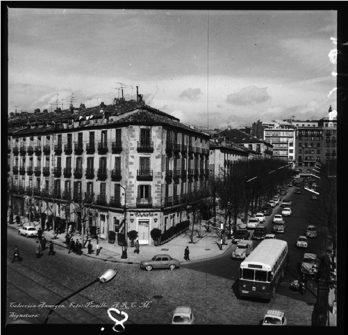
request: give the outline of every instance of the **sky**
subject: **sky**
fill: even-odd
[[[59,107],[68,108],[73,97],[74,107],[84,103],[86,107],[112,103],[114,98],[121,96],[121,86],[127,100],[136,98],[136,86],[147,104],[169,114],[176,116],[185,124],[208,128],[241,128],[259,120],[269,121],[276,119],[317,120],[326,116],[330,105],[336,111],[336,83],[334,59],[328,55],[336,46],[332,39],[337,37],[337,11],[237,11],[81,9],[30,9],[10,8],[8,14],[8,112],[21,111],[33,112],[36,108],[52,110],[58,102]]]

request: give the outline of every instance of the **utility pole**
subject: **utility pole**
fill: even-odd
[[[126,204],[127,206],[126,193],[126,187],[125,187],[121,185],[119,186],[124,190],[125,194],[124,212],[124,226],[124,239],[122,247],[122,253],[121,258],[123,259],[127,259],[127,239],[126,241],[127,233],[127,224],[126,213],[127,209]]]

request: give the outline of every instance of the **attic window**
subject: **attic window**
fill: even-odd
[[[33,141],[34,137],[32,136],[31,135],[30,140]]]
[[[49,140],[50,140],[50,136],[46,136],[46,139]]]
[[[41,141],[41,136],[38,136],[38,140]]]

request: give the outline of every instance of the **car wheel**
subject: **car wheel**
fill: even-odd
[[[169,266],[169,268],[172,272],[176,267],[176,266],[172,264],[172,265]]]
[[[153,266],[150,265],[146,266],[146,270],[149,271],[153,270],[152,269],[152,267]]]

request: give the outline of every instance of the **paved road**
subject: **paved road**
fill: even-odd
[[[48,256],[46,250],[42,258],[36,260],[35,251],[35,240],[19,236],[12,229],[8,229],[8,252],[7,303],[6,320],[11,323],[10,313],[34,315],[32,318],[26,317],[19,318],[35,323],[43,323],[50,308],[44,306],[53,304],[89,283],[111,266],[118,270],[118,275],[113,281],[103,285],[97,283],[65,302],[63,307],[59,308],[53,313],[49,323],[72,323],[103,324],[112,327],[114,323],[107,317],[107,308],[115,306],[129,314],[129,323],[146,324],[169,324],[175,307],[181,305],[188,305],[192,307],[198,324],[258,325],[268,308],[278,308],[291,311],[288,315],[289,324],[298,325],[311,325],[310,318],[313,307],[301,301],[278,295],[270,302],[253,302],[237,299],[234,294],[231,280],[210,274],[183,268],[172,271],[166,270],[158,270],[149,272],[140,270],[139,266],[119,263],[110,265],[104,262],[67,253],[66,249],[57,249],[57,253],[54,257]],[[19,245],[23,262],[10,263],[14,244]],[[38,306],[40,302],[45,302],[42,308]],[[21,303],[22,307],[17,306]]]

